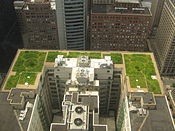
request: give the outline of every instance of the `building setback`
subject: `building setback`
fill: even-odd
[[[60,49],[79,50],[85,50],[86,33],[86,29],[87,23],[86,25],[87,9],[88,1],[86,0],[56,0],[56,7],[57,23],[58,29],[59,27],[58,33],[59,37]]]
[[[14,1],[14,5],[18,20],[18,23],[20,27],[21,34],[23,39],[24,48],[29,49],[59,49],[59,44],[57,32],[56,15],[56,8],[55,1],[43,0],[25,0],[23,1]]]
[[[99,4],[93,5],[91,13],[90,28],[90,39],[91,47],[90,45],[91,50],[116,50],[143,51],[147,51],[148,49],[146,40],[150,30],[150,24],[151,14],[147,7],[142,7],[140,2],[137,1],[133,2],[123,2],[119,1],[112,5]]]
[[[159,25],[156,36],[156,43],[152,46],[154,46],[154,52],[157,62],[158,67],[161,75],[166,76],[175,76],[175,14],[173,13],[175,10],[175,1],[171,0],[165,0]]]

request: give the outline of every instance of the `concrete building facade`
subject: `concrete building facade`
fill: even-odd
[[[84,0],[57,0],[56,3],[56,9],[57,21],[59,40],[60,45],[60,49],[79,50],[85,50],[86,35],[87,21],[86,23],[87,17],[87,11],[88,1]]]
[[[158,65],[160,73],[163,76],[175,76],[175,17],[174,10],[175,12],[175,2],[172,0],[165,0],[159,25],[156,36],[156,42],[154,45],[154,51],[155,55]]]
[[[93,5],[91,13],[90,26],[90,42],[91,44],[90,49],[93,50],[121,50],[126,51],[124,50],[137,51],[147,51],[148,49],[147,43],[146,41],[149,34],[150,28],[150,24],[151,14],[148,8],[146,7],[142,7],[140,2],[139,1],[129,2],[124,1],[124,2],[119,1],[112,5],[99,4]]]
[[[26,0],[22,1],[14,1],[14,5],[17,16],[18,22],[23,40],[24,48],[31,49],[59,49],[59,43],[57,27],[56,18],[56,8],[55,1],[51,1],[47,0],[48,1],[42,0]]]
[[[40,120],[40,116],[38,110],[38,102],[39,104],[38,99],[39,101],[38,96],[36,96],[34,106],[33,107],[33,111],[32,111],[30,120],[27,131],[44,131],[41,119]]]
[[[61,131],[74,130],[82,130],[86,131],[94,129],[98,131],[102,130],[107,131],[108,130],[107,125],[103,125],[99,124],[99,116],[107,116],[112,113],[114,117],[117,110],[117,106],[120,98],[121,82],[121,70],[114,67],[111,57],[107,56],[103,59],[89,59],[88,56],[82,56],[78,58],[65,58],[61,55],[57,55],[59,56],[55,60],[55,66],[45,66],[43,74],[40,79],[40,83],[38,89],[38,112],[44,129],[48,129],[50,127],[50,131],[63,130]],[[61,114],[63,121],[51,122],[51,120],[55,115],[58,116],[58,114]],[[83,113],[77,114],[76,107],[83,108]]]
[[[165,0],[154,0],[152,1],[151,10],[152,15],[151,22],[152,34],[150,35],[155,35],[156,31],[158,27],[161,15],[164,3]]]
[[[62,110],[62,102],[64,97],[65,91],[65,90],[71,86],[78,86],[80,91],[98,91],[99,93],[99,97],[100,105],[99,103],[100,114],[106,114],[106,115],[110,112],[116,112],[118,100],[119,100],[120,96],[121,77],[120,70],[114,68],[112,62],[107,56],[106,59],[89,59],[89,58],[85,56],[78,58],[63,58],[63,56],[59,56],[56,60],[58,64],[55,64],[55,68],[47,68],[46,73],[47,74],[45,79],[47,79],[47,83],[45,83],[50,91],[51,101],[53,109],[53,112],[61,112]],[[79,83],[78,85],[76,84]]]
[[[168,92],[168,96],[167,94],[168,98],[167,96],[171,110],[173,117],[174,119],[175,117],[175,90],[173,89],[169,91]]]

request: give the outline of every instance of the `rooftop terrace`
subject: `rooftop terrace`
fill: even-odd
[[[9,71],[5,81],[3,84],[3,90],[9,90],[12,88],[33,89],[37,88],[38,82],[43,69],[44,65],[48,64],[46,65],[54,66],[55,58],[59,55],[63,55],[65,59],[66,58],[76,58],[80,56],[86,55],[93,59],[100,59],[105,57],[103,56],[111,56],[111,58],[116,66],[116,67],[123,68],[127,76],[128,82],[128,90],[131,91],[138,91],[136,92],[143,91],[148,91],[153,92],[159,94],[161,93],[161,83],[159,73],[158,73],[154,58],[152,53],[146,53],[121,52],[113,52],[115,51],[107,52],[101,52],[85,51],[87,52],[81,51],[56,51],[46,50],[42,51],[32,50],[19,50]]]
[[[152,59],[150,55],[138,54],[125,54],[124,56],[125,60],[126,74],[129,78],[130,83],[130,87],[132,88],[136,88],[141,91],[145,90],[143,89],[150,91],[148,92],[153,92],[157,94],[161,93],[160,84],[159,86],[159,81],[160,79],[158,74],[157,76],[155,65],[154,66],[155,62],[156,61],[152,61]]]

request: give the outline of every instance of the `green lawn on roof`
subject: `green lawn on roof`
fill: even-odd
[[[23,72],[19,74],[21,75],[20,76],[19,79],[18,84],[23,84],[28,83],[30,86],[30,84],[33,85],[35,81],[37,74],[38,73],[34,73]]]
[[[82,56],[90,56],[88,57],[93,58],[100,59],[101,57],[101,53],[91,52],[69,52],[69,55],[66,57],[71,58],[76,58]]]
[[[88,54],[88,55],[90,58],[99,59],[101,58],[101,53],[91,52],[89,53]]]
[[[46,61],[49,62],[54,62],[56,57],[58,56],[56,55],[62,55],[67,56],[67,53],[63,52],[48,52],[47,59]]]
[[[158,81],[154,79],[151,78],[152,75],[156,75],[153,63],[152,62],[150,55],[136,54],[125,54],[124,56],[125,60],[126,72],[127,76],[129,76],[131,88],[137,88],[137,86],[140,86],[140,88],[149,88],[147,89],[151,92],[157,93],[157,94],[161,93]]]
[[[34,72],[40,72],[42,69],[44,62],[46,54],[46,52],[30,51],[24,51],[20,52],[19,56],[13,68],[13,71],[19,72],[26,71],[31,72],[29,71]]]
[[[11,88],[15,88],[18,82],[19,76],[17,73],[16,75],[12,76],[14,75],[10,76],[9,77],[6,84],[5,89],[10,90]]]
[[[80,56],[81,56],[82,53],[80,52],[69,52],[68,56],[66,57],[69,58],[76,58]]]
[[[116,64],[122,64],[123,63],[122,59],[122,55],[119,53],[111,53],[109,54],[103,54],[103,58],[105,56],[111,56],[111,58],[115,65]]]
[[[9,77],[5,86],[5,89],[10,89],[16,87],[17,84],[25,84],[27,82],[29,84],[34,84],[36,78],[37,72],[41,72],[45,59],[46,55],[46,52],[32,51],[21,51],[13,68],[12,71],[16,72],[16,75],[12,76]]]

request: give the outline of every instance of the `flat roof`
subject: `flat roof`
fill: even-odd
[[[21,125],[24,130],[25,131],[27,131],[28,126],[30,121],[31,115],[33,108],[28,108],[28,110],[25,117],[23,121],[20,121]],[[26,98],[26,103],[27,101],[30,102],[32,104],[34,104],[35,99],[29,99],[31,98],[27,99]],[[17,110],[17,115],[19,118],[20,115],[20,111],[22,110]]]
[[[154,110],[148,110],[147,116],[143,117],[144,116],[140,117],[137,113],[131,112],[130,111],[131,126],[131,130],[134,131],[135,131],[141,128],[142,131],[174,131],[174,127],[170,114],[165,96],[161,96],[155,96],[156,104],[156,109]],[[143,127],[142,125],[143,123]]]
[[[134,96],[139,96],[143,98],[143,103],[146,104],[151,102],[151,104],[156,104],[154,100],[154,96],[153,93],[147,92],[148,93],[144,92],[131,92],[131,95]]]
[[[11,100],[11,103],[21,103],[22,99],[23,95],[22,97],[22,93],[25,93],[33,90],[28,89],[19,89],[15,88],[14,89],[13,88],[9,94],[9,95],[8,99]]]
[[[3,131],[19,131],[20,129],[20,127],[17,120],[12,107],[9,103],[9,101],[7,101],[8,92],[0,92],[0,117],[1,115],[0,124],[0,130]]]
[[[107,126],[103,125],[98,125],[100,126],[96,125],[94,127],[94,131],[107,131]]]
[[[64,125],[63,125],[56,123],[52,123],[51,126],[50,131],[59,131],[57,130],[63,131],[67,131],[67,127]]]
[[[24,120],[20,121],[22,120],[16,120],[19,118],[21,111],[20,109],[16,109],[14,110],[12,105],[10,105],[10,101],[7,100],[7,97],[9,97],[9,92],[0,92],[0,117],[1,115],[0,124],[0,130],[5,131],[20,131],[22,127],[24,131],[26,131],[28,127],[28,126],[32,111],[33,108],[28,108],[28,110],[24,119]],[[20,103],[21,101],[21,96],[20,98],[21,90],[19,89],[17,89],[13,91],[14,95],[15,102]],[[27,98],[25,100],[26,103],[29,102],[32,104],[34,104],[35,99]],[[23,108],[22,110],[24,110]],[[20,122],[20,126],[19,124]],[[17,91],[18,90],[20,91]]]

